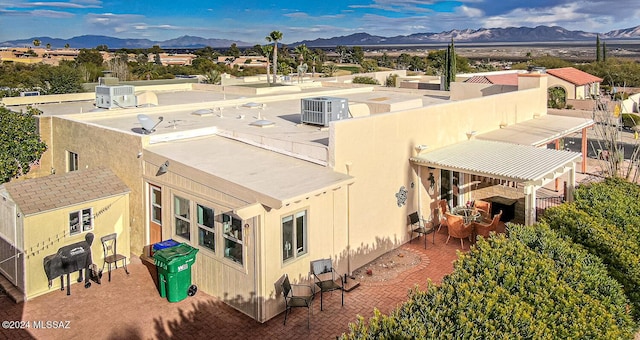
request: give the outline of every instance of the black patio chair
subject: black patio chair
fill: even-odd
[[[284,323],[286,326],[287,315],[291,312],[291,308],[298,307],[304,307],[308,308],[308,328],[310,328],[310,316],[312,312],[312,303],[315,293],[312,287],[313,286],[300,284],[291,284],[286,273],[282,282],[283,296],[285,300],[285,307],[286,305]]]
[[[413,239],[413,233],[417,233],[419,238],[421,234],[425,236],[425,250],[427,246],[427,239],[426,235],[433,233],[433,242],[435,245],[435,228],[433,223],[420,218],[418,212],[413,212],[408,217],[412,230],[412,237],[411,242]]]
[[[103,266],[101,272],[104,271],[104,267],[108,264],[108,277],[111,282],[111,268],[113,264],[117,270],[118,266],[118,262],[122,261],[123,266],[125,271],[128,276],[129,274],[127,267],[127,260],[126,256],[117,253],[117,233],[113,233],[101,237],[101,241],[103,246],[104,256],[104,261]]]
[[[323,293],[337,290],[341,290],[342,306],[344,306],[344,283],[341,276],[333,269],[331,259],[321,259],[319,260],[311,261],[310,265],[312,274],[313,274],[316,285],[320,288],[321,298],[321,312],[323,309]]]

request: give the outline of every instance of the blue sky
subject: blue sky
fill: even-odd
[[[234,40],[264,44],[266,35],[274,30],[282,31],[284,44],[308,39],[327,38],[362,32],[384,36],[408,35],[414,33],[439,32],[454,29],[520,26],[557,25],[568,29],[601,32],[633,27],[640,23],[640,0],[467,0],[451,1],[429,0],[371,0],[277,1],[135,0],[60,0],[56,1],[0,0],[0,41],[44,36],[64,38],[87,34],[106,35],[124,38],[145,38],[162,41],[185,35]]]

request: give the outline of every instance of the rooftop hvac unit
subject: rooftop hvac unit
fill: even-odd
[[[135,107],[137,103],[133,85],[119,85],[115,86],[99,85],[96,88],[96,107],[108,109],[117,108],[124,108]]]
[[[327,127],[330,121],[340,120],[349,118],[348,100],[346,98],[328,97],[316,97],[314,98],[305,98],[301,99],[301,122],[309,124],[319,125]]]

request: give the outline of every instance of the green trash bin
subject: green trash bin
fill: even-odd
[[[159,250],[153,254],[158,273],[158,282],[160,295],[167,298],[169,302],[178,302],[189,296],[196,295],[197,287],[191,284],[191,267],[194,263],[198,249],[194,248],[187,244],[183,243],[176,246]]]

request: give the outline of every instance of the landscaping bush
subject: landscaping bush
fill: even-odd
[[[635,184],[619,179],[612,178],[600,183],[595,183],[578,188],[575,193],[575,202],[548,209],[542,219],[553,229],[582,246],[591,253],[599,257],[607,266],[610,275],[623,285],[626,294],[633,306],[633,314],[636,320],[640,320],[640,260],[640,188]]]
[[[376,311],[368,323],[362,318],[350,327],[351,333],[343,335],[343,339],[422,339],[514,339],[523,338],[546,339],[590,338],[608,339],[617,338],[631,338],[635,327],[626,309],[628,302],[619,283],[608,276],[606,268],[599,259],[569,241],[562,239],[545,224],[527,227],[513,226],[510,230],[510,240],[502,236],[479,240],[469,253],[459,255],[452,274],[444,278],[440,287],[429,282],[426,292],[415,288],[410,292],[408,301],[387,316]]]
[[[363,76],[357,76],[353,78],[352,82],[355,84],[355,83],[360,84],[364,84],[379,85],[379,83],[375,78]]]

